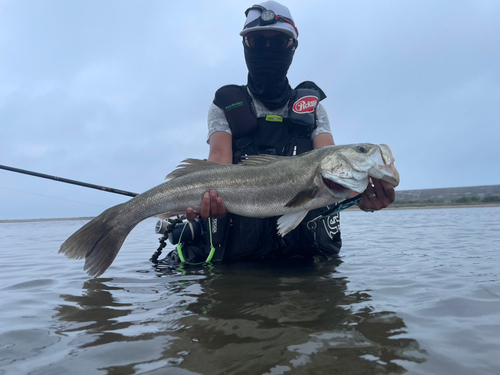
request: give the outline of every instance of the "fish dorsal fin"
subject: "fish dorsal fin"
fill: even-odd
[[[203,160],[197,159],[189,158],[182,161],[180,165],[178,165],[176,169],[167,175],[165,179],[167,180],[177,178],[185,175],[208,167],[224,165],[225,164],[220,163]],[[226,165],[231,166],[231,163]]]
[[[249,155],[244,159],[242,159],[242,164],[245,166],[252,166],[265,165],[273,163],[277,161],[283,160],[287,156],[270,155],[264,154],[260,154],[262,155]]]

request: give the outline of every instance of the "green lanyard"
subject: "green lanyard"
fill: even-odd
[[[177,244],[176,247],[180,261],[183,263],[193,265],[199,265],[205,263],[210,263],[215,253],[215,249],[213,245],[212,238],[212,227],[210,218],[208,218],[208,222],[210,237],[210,244],[211,248],[209,254],[207,258],[204,262],[195,263],[187,262],[186,261],[182,252],[182,244],[180,243]],[[188,224],[188,222],[186,222],[181,232],[180,239],[182,239],[182,236],[185,229]]]

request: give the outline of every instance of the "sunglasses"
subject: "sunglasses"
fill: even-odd
[[[269,48],[275,51],[279,52],[284,51],[288,48],[293,44],[294,39],[287,36],[283,34],[280,34],[267,38],[260,34],[255,34],[248,36],[244,37],[245,44],[250,48],[261,51],[265,50],[269,43]]]

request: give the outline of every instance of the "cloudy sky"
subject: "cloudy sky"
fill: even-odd
[[[140,193],[158,184],[184,157],[205,158],[208,152],[206,141],[206,114],[216,89],[225,84],[246,82],[246,70],[239,33],[244,23],[244,10],[254,4],[251,0],[209,1],[194,0],[187,2],[114,0],[104,1],[0,0],[0,164]],[[375,1],[289,0],[282,3],[289,7],[300,33],[299,44],[288,78],[293,86],[305,80],[314,80],[329,96],[323,103],[328,112],[336,144],[365,142],[390,144],[402,179],[400,189],[415,189],[500,184],[500,0],[443,0]],[[122,196],[0,170],[0,219],[93,216],[110,206],[129,199]]]

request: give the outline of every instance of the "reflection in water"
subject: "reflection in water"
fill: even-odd
[[[81,345],[81,348],[109,343],[126,339],[123,335],[118,335],[108,331],[113,331],[128,328],[134,323],[130,322],[118,322],[117,319],[128,315],[132,313],[133,309],[124,307],[131,307],[131,304],[124,304],[116,302],[111,292],[122,288],[110,287],[103,283],[104,279],[91,279],[85,282],[83,288],[87,291],[83,296],[61,295],[61,298],[68,302],[76,302],[79,307],[70,305],[62,305],[56,308],[57,312],[56,317],[62,321],[78,323],[75,328],[67,327],[62,332],[68,332],[85,330],[86,334],[93,335],[97,335],[98,339],[88,344]]]
[[[210,269],[188,269],[183,276],[176,272],[158,273],[159,278],[140,285],[112,279],[93,279],[85,283],[83,296],[61,295],[68,304],[58,306],[56,316],[61,323],[59,333],[66,334],[78,332],[86,337],[79,346],[79,350],[97,349],[109,359],[100,369],[109,374],[132,374],[138,372],[165,373],[165,367],[171,367],[172,373],[226,374],[279,374],[296,373],[333,374],[405,373],[404,361],[423,362],[425,354],[415,340],[405,337],[405,323],[392,312],[375,311],[369,305],[370,295],[363,291],[349,291],[347,279],[336,272],[337,262],[318,260],[312,262],[240,263],[219,265]],[[122,342],[140,342],[140,347],[148,354],[125,357],[126,351],[118,350]]]

